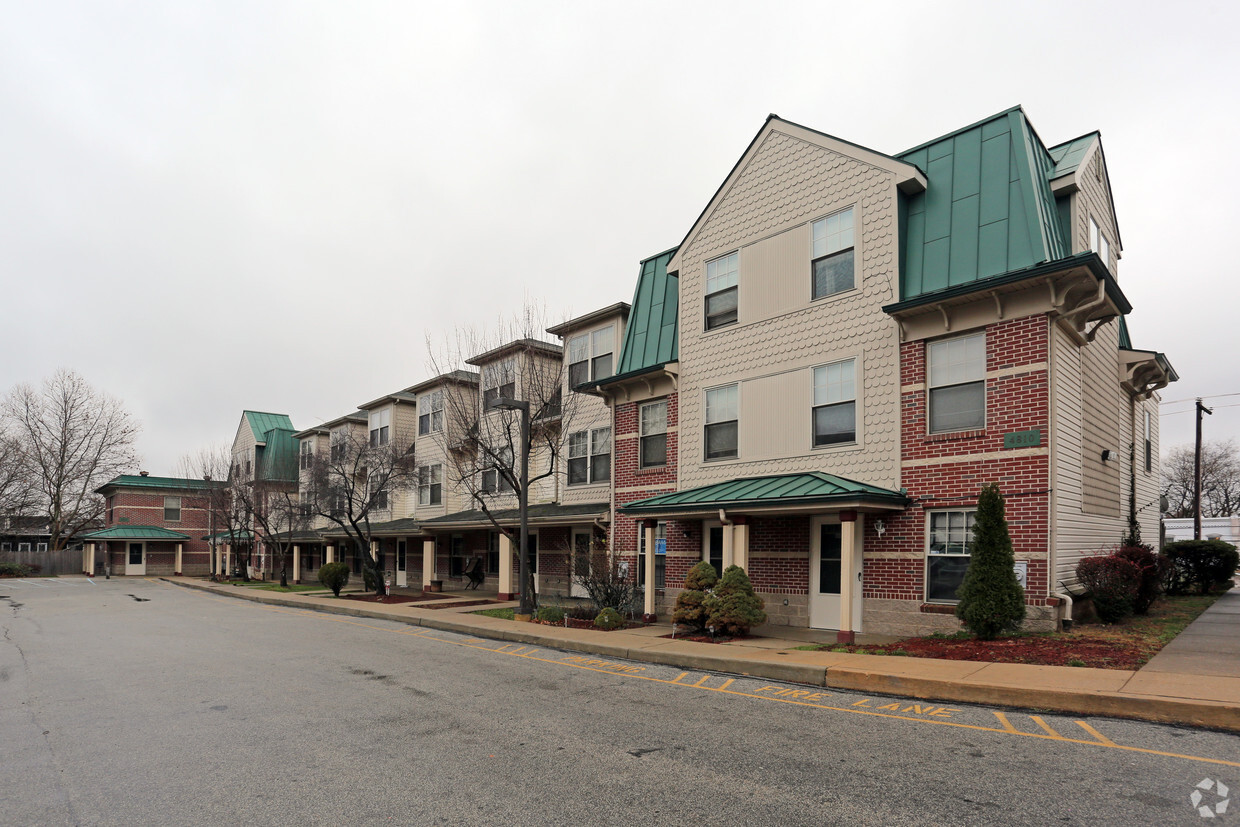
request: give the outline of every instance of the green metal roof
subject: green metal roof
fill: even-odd
[[[1126,322],[1126,318],[1121,316],[1119,322],[1119,330],[1118,345],[1119,349],[1133,350],[1133,348],[1129,331]]]
[[[616,371],[617,375],[631,373],[678,360],[678,278],[667,273],[667,266],[677,250],[673,248],[641,262],[638,281]]]
[[[1100,136],[1099,132],[1095,131],[1051,148],[1048,151],[1054,163],[1054,169],[1050,177],[1057,178],[1075,171],[1089,148]]]
[[[299,444],[291,428],[272,428],[263,434],[260,441],[265,442],[265,447],[258,448],[256,479],[275,481],[294,482],[298,480],[299,470]]]
[[[1019,106],[900,154],[899,159],[914,164],[927,175],[927,190],[908,197],[905,206],[907,218],[902,229],[901,300],[1066,257],[1069,251],[1048,182],[1056,165]]]
[[[273,429],[294,430],[291,420],[287,415],[246,410],[244,414],[256,441],[261,442],[265,439],[264,435]]]
[[[96,490],[96,493],[104,493],[106,489],[119,488],[143,488],[167,490],[205,490],[211,488],[221,488],[225,486],[224,481],[208,481],[200,479],[162,477],[135,475],[119,475]]]
[[[903,493],[870,485],[823,472],[798,473],[735,479],[715,484],[661,495],[634,502],[618,510],[630,515],[707,511],[723,508],[828,504],[832,502],[866,502],[876,504],[902,506],[908,501]]]
[[[164,540],[183,541],[191,539],[188,535],[155,526],[127,525],[118,525],[103,530],[82,535],[80,539],[89,541],[110,540]]]
[[[238,541],[243,542],[250,542],[253,537],[252,531],[244,530],[233,532],[225,530],[216,533],[212,535],[208,535],[203,538],[205,541],[228,542]]]

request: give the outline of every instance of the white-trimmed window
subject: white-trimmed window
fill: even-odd
[[[929,432],[934,433],[985,428],[985,382],[986,356],[985,333],[978,333],[930,343],[927,348],[929,401]]]
[[[10,552],[12,549],[12,542],[0,542],[0,551],[6,552]]]
[[[614,325],[609,325],[604,328],[570,338],[568,343],[569,385],[574,388],[592,381],[597,381],[613,375],[613,356],[615,341]]]
[[[419,505],[439,505],[442,501],[442,466],[438,464],[419,466],[418,482]]]
[[[666,556],[666,523],[658,520],[655,530],[655,588],[660,589],[665,587]],[[644,587],[646,580],[646,529],[640,519],[637,523],[638,538],[637,581],[639,587]]]
[[[568,440],[567,481],[569,485],[581,485],[605,482],[610,479],[611,463],[611,429],[608,427],[571,433]]]
[[[388,492],[385,486],[376,485],[372,485],[372,480],[368,478],[366,491],[373,510],[385,510],[388,508],[389,500]]]
[[[41,552],[48,552],[48,543],[44,542],[40,542],[36,544],[36,551]]]
[[[443,431],[443,421],[444,401],[442,389],[425,395],[418,399],[419,417],[419,434],[423,435]]]
[[[1150,411],[1147,407],[1143,412],[1144,438],[1144,466],[1147,473],[1152,472],[1152,416]]]
[[[167,496],[163,498],[164,522],[177,522],[181,521],[181,498],[174,496]]]
[[[961,585],[968,568],[973,542],[974,510],[953,510],[949,511],[933,511],[928,514],[928,541],[926,591],[926,599],[930,601],[955,601],[957,591]]]
[[[369,443],[371,447],[378,447],[388,444],[390,437],[390,427],[391,409],[385,409],[377,411],[370,411],[369,416]]]
[[[493,460],[496,466],[481,471],[480,489],[483,493],[502,494],[511,493],[514,489],[508,477],[499,470],[500,466],[512,472],[513,462],[513,454],[511,448],[504,448],[497,451],[498,458]]]
[[[812,223],[813,252],[812,258],[813,298],[815,299],[852,289],[855,285],[854,228],[854,208],[850,207]]]
[[[27,542],[18,542],[18,552],[31,552],[31,543]]]
[[[739,252],[734,252],[708,262],[706,266],[706,313],[705,326],[707,330],[735,323],[738,319]]]
[[[738,457],[739,386],[734,384],[706,391],[706,410],[704,439],[705,459],[710,460]]]
[[[330,458],[333,463],[344,461],[347,452],[348,434],[346,430],[342,428],[331,432],[330,437]]]
[[[855,358],[813,368],[813,446],[819,447],[856,441]]]
[[[311,467],[313,459],[313,443],[312,438],[308,438],[301,441],[299,466],[301,470],[306,470]]]
[[[639,412],[639,468],[661,467],[667,465],[667,400],[661,400],[642,405]]]
[[[1102,232],[1099,224],[1091,216],[1090,221],[1090,240],[1091,250],[1099,255],[1104,265],[1109,269],[1110,263],[1109,243]]]
[[[516,357],[510,357],[499,362],[486,366],[483,370],[483,381],[484,413],[491,410],[496,401],[501,398],[516,399]]]

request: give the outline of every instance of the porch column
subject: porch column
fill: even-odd
[[[225,568],[224,575],[226,578],[231,577],[232,571],[232,554],[231,543],[226,543],[225,547],[224,564]]]
[[[837,642],[849,644],[855,642],[855,631],[853,627],[853,592],[858,570],[857,560],[859,551],[857,547],[860,539],[858,531],[858,514],[854,511],[841,511],[840,515],[841,523],[841,568],[840,611],[841,615],[837,635]]]
[[[423,544],[423,561],[422,565],[423,579],[423,587],[424,591],[429,591],[431,586],[431,581],[435,579],[436,567],[436,541],[434,537],[424,539]]]
[[[325,563],[330,563],[335,562],[335,543],[329,543],[326,547]]]
[[[93,542],[89,544],[89,551],[85,569],[87,576],[94,576],[95,572],[95,559],[97,551],[97,544]]]
[[[510,600],[515,599],[516,593],[515,587],[513,562],[515,553],[511,539],[506,533],[500,532],[499,537],[499,566],[498,593],[497,598],[501,600]]]
[[[293,584],[300,584],[301,580],[300,565],[300,547],[298,544],[294,544],[292,549],[293,563]]]
[[[644,614],[647,620],[652,621],[656,619],[656,555],[655,537],[657,524],[657,520],[645,520],[642,524],[645,535],[645,562]]]
[[[178,542],[176,546],[176,550],[174,572],[174,576],[181,576],[183,572],[182,561],[183,563],[183,543]]]
[[[745,517],[735,517],[733,529],[733,564],[740,567],[748,572],[748,557],[750,528]]]
[[[369,552],[373,561],[377,564],[379,559],[378,550],[378,541],[371,539],[369,547]]]
[[[735,523],[723,526],[722,537],[723,544],[722,555],[722,567],[725,571],[729,566],[734,565],[734,535]],[[723,575],[721,570],[720,575]]]

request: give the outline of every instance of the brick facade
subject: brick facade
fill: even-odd
[[[205,539],[210,529],[209,497],[201,492],[166,490],[153,491],[119,488],[106,499],[105,528],[124,526],[153,526],[185,534],[191,538],[182,542],[182,570],[176,571],[176,543],[168,541],[145,541],[146,575],[151,576],[181,574],[188,576],[210,574],[210,548]],[[113,575],[124,575],[128,541],[110,541],[106,550]],[[180,521],[164,520],[164,497],[181,497]]]

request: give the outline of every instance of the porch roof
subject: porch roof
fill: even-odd
[[[370,537],[379,538],[409,536],[417,536],[422,534],[422,522],[414,518],[403,518],[389,521],[370,523]],[[349,532],[337,525],[332,525],[319,530],[317,534],[323,538],[338,539],[351,537]]]
[[[609,518],[610,505],[606,502],[595,503],[569,504],[549,503],[530,505],[528,509],[528,522],[530,526],[582,523],[600,519],[605,520]],[[480,508],[455,513],[432,519],[421,521],[421,526],[428,530],[440,530],[460,528],[481,528],[494,527],[491,520]],[[505,526],[517,526],[520,520],[519,509],[503,509],[490,512],[495,521]]]
[[[834,506],[840,508],[898,510],[907,506],[908,498],[905,494],[823,472],[806,472],[787,474],[739,478],[709,485],[660,495],[631,503],[618,509],[623,513],[632,516],[668,514],[673,515],[711,514],[721,509],[785,510],[810,506]]]
[[[140,525],[119,525],[83,535],[80,539],[88,541],[115,540],[156,540],[185,541],[191,539],[188,535],[160,527]]]
[[[244,530],[234,532],[226,530],[204,537],[204,540],[210,542],[251,542],[253,538],[252,531]]]

